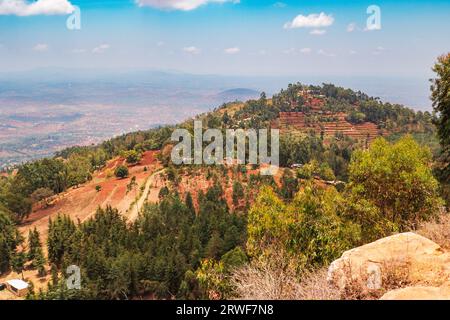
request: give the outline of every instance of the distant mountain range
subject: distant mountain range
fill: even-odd
[[[261,92],[256,90],[245,88],[234,88],[236,89],[231,89],[223,91],[215,95],[216,99],[221,100],[224,102],[237,101],[235,100],[241,101],[245,101],[251,99],[255,99],[259,97],[261,93]]]

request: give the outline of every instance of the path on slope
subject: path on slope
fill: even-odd
[[[160,169],[149,176],[146,181],[144,190],[140,196],[140,198],[133,205],[128,216],[128,220],[130,221],[134,221],[138,218],[140,210],[142,209],[146,201],[151,188],[154,184],[156,181],[156,177],[161,173],[165,170],[164,169]]]

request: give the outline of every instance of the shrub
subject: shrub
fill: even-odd
[[[35,203],[48,198],[54,195],[54,192],[48,188],[39,188],[32,193],[30,197],[33,202]]]
[[[117,167],[114,174],[115,174],[116,177],[121,179],[126,178],[129,174],[129,172],[127,167],[123,165],[121,165]]]
[[[376,225],[386,227],[386,232],[393,231],[404,231],[412,228],[416,228],[421,221],[426,221],[436,216],[443,203],[439,196],[438,183],[433,176],[430,166],[431,160],[431,153],[429,149],[418,145],[411,136],[405,136],[394,144],[390,144],[382,138],[375,140],[368,150],[359,150],[353,154],[349,170],[348,198],[353,206],[359,207],[363,212],[355,210],[350,214],[363,226]],[[379,237],[375,234],[369,235],[368,240]],[[368,211],[371,207],[369,215]]]
[[[284,251],[287,257],[291,258],[298,270],[307,265],[310,267],[327,265],[340,255],[359,241],[359,226],[343,218],[345,211],[344,201],[340,194],[333,188],[321,189],[311,183],[298,192],[293,201],[287,204],[280,200],[269,187],[264,187],[258,196],[248,215],[248,224],[247,231],[248,235],[247,248],[248,252],[252,257],[270,261],[275,252]]]

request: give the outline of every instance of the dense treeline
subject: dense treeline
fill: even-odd
[[[175,194],[167,194],[159,204],[147,205],[136,222],[130,224],[113,208],[99,209],[93,218],[81,224],[76,224],[65,216],[60,216],[49,222],[48,249],[48,260],[59,270],[64,271],[66,267],[73,264],[79,266],[82,271],[83,291],[65,291],[63,279],[51,285],[46,293],[37,293],[36,298],[75,298],[124,299],[139,295],[148,295],[158,298],[183,298],[185,294],[193,295],[192,291],[186,291],[185,277],[194,272],[200,265],[201,260],[208,258],[217,259],[236,247],[245,243],[246,222],[244,217],[229,212],[220,187],[214,186],[199,197],[199,211],[195,212],[188,199],[184,201]],[[199,299],[203,293],[199,290]]]

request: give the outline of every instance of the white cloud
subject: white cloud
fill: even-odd
[[[336,55],[337,54],[326,52],[325,50],[321,49],[316,52],[320,55],[328,57],[335,57]]]
[[[25,0],[0,0],[0,15],[32,16],[35,15],[64,15],[72,13],[75,9],[69,0],[39,0],[32,2]]]
[[[356,24],[354,23],[350,23],[347,27],[347,32],[352,32],[356,30]]]
[[[188,11],[193,10],[203,5],[210,3],[223,3],[227,2],[236,3],[240,3],[240,0],[135,0],[138,6],[143,7],[148,6],[160,9],[177,10]]]
[[[294,48],[290,48],[285,50],[284,49],[283,53],[289,55],[297,54],[296,53],[297,50]]]
[[[85,49],[76,49],[72,50],[72,53],[77,54],[81,54],[86,53],[87,50]]]
[[[311,48],[302,48],[301,50],[300,48],[300,53],[305,54],[310,54],[312,52]]]
[[[111,46],[108,44],[102,44],[97,47],[95,47],[92,51],[92,53],[97,54],[103,53],[104,52],[110,48]]]
[[[188,47],[184,47],[183,50],[184,52],[192,54],[197,54],[201,53],[201,49],[198,48],[194,46],[190,46]]]
[[[233,48],[228,48],[223,51],[227,54],[236,54],[240,52],[240,48],[236,47],[231,47]]]
[[[332,15],[328,15],[323,12],[319,14],[311,14],[307,16],[299,15],[296,17],[291,22],[287,22],[284,26],[285,29],[302,28],[319,28],[331,26],[334,22]]]
[[[290,48],[286,50],[283,51],[284,54],[289,55],[298,55],[299,53],[304,55],[306,54],[310,54],[312,51],[312,49],[307,47],[299,49],[294,48]]]
[[[310,34],[313,35],[322,35],[326,34],[326,30],[322,29],[315,29],[311,31]]]
[[[46,44],[40,43],[42,44],[36,44],[33,48],[34,51],[39,52],[43,52],[48,51],[48,45]]]

